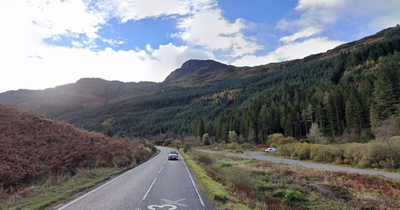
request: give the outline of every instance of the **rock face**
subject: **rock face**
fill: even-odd
[[[184,63],[181,68],[177,69],[170,74],[165,80],[162,84],[165,86],[170,86],[181,87],[194,86],[213,83],[223,80],[227,79],[234,78],[239,68],[230,65],[226,65],[216,61],[210,60],[189,60]]]

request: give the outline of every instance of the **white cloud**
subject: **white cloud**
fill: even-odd
[[[91,38],[98,38],[97,32],[100,24],[104,24],[106,19],[101,15],[87,10],[87,6],[81,1],[58,1],[36,0],[34,1],[19,1],[7,2],[9,5],[5,8],[10,8],[11,4],[20,10],[16,12],[22,16],[19,18],[28,18],[35,24],[41,27],[46,38],[56,35],[76,36],[78,34],[84,34]]]
[[[106,42],[113,46],[117,45],[121,45],[125,43],[125,42],[120,40],[120,41],[115,40],[111,39],[102,39],[103,42]]]
[[[98,38],[111,44],[122,44],[123,41],[100,38],[97,33],[100,26],[109,18],[108,14],[89,9],[90,5],[77,1],[51,1],[47,3],[43,1],[18,2],[10,1],[0,1],[0,8],[0,24],[6,33],[0,33],[0,57],[4,59],[0,63],[0,92],[24,88],[29,89],[42,89],[68,83],[74,82],[83,77],[98,77],[110,80],[118,80],[127,82],[152,81],[161,82],[173,70],[180,67],[186,60],[195,58],[200,59],[214,59],[213,53],[209,51],[200,49],[193,49],[187,46],[176,46],[172,44],[161,45],[153,48],[148,44],[147,51],[138,49],[125,51],[116,51],[110,48],[103,50],[91,50],[97,47],[94,40]],[[71,41],[72,47],[55,46],[44,43],[43,39],[48,38],[60,41],[62,36],[76,37],[80,35],[86,35],[78,41]]]
[[[324,52],[337,46],[344,43],[343,42],[330,40],[328,38],[318,37],[310,38],[303,41],[299,41],[287,42],[282,46],[265,56],[255,56],[253,55],[249,56],[245,56],[242,58],[235,61],[232,65],[239,66],[253,66],[267,64],[273,62],[275,62],[287,60],[300,59],[312,54]]]
[[[246,28],[245,20],[241,19],[237,19],[234,23],[231,23],[222,17],[222,11],[217,7],[210,5],[207,7],[203,8],[203,10],[194,12],[193,14],[186,18],[181,19],[178,27],[182,32],[174,35],[175,37],[179,37],[191,46],[200,46],[211,51],[219,51],[227,52],[227,56],[236,57],[254,53],[258,50],[262,49],[263,47],[259,45],[252,39],[243,35],[242,30]]]
[[[170,71],[179,68],[183,62],[193,58],[206,59],[214,59],[212,52],[191,49],[185,45],[180,47],[169,44],[163,45],[149,53],[143,50],[139,51],[130,50],[128,51],[116,51],[110,48],[98,52],[94,52],[89,49],[48,46],[41,45],[37,50],[37,55],[22,57],[13,57],[4,62],[0,65],[2,77],[0,77],[0,92],[10,89],[18,89],[22,88],[33,89],[41,89],[74,82],[83,77],[96,77],[105,78],[108,80],[117,80],[126,82],[137,81],[152,81],[161,82],[169,75]],[[5,87],[8,89],[1,89]]]
[[[124,0],[116,0],[112,1],[108,0],[103,0],[95,2],[95,10],[100,11],[106,14],[111,17],[117,17],[124,23],[130,20],[138,20],[153,17],[167,16],[170,15],[181,14],[185,9],[184,1],[180,0],[167,0],[169,1],[161,0]]]
[[[232,63],[230,64],[232,65],[240,67],[247,66],[253,66],[262,65],[279,61],[279,59],[274,53],[270,53],[269,55],[263,56],[248,55],[241,57],[243,58],[238,59]]]
[[[280,47],[273,52],[279,60],[289,60],[301,58],[305,57],[309,55],[327,51],[328,50],[333,48],[341,44],[343,44],[343,42],[330,40],[327,38],[319,37],[315,37],[317,38],[311,38],[306,40],[302,42],[292,42]]]
[[[286,43],[295,41],[296,40],[302,38],[306,38],[314,35],[320,32],[321,30],[317,28],[313,27],[309,27],[294,34],[289,36],[283,37],[278,41],[282,41]]]
[[[301,13],[300,17],[294,20],[289,21],[283,18],[277,25],[277,28],[282,29],[289,30],[293,28],[302,29],[302,28],[315,27],[328,28],[339,21],[345,22],[351,19],[353,24],[363,24],[364,27],[368,27],[372,31],[379,30],[394,25],[400,21],[400,14],[397,9],[400,8],[400,1],[396,0],[383,0],[379,1],[373,0],[365,0],[361,1],[357,0],[299,0],[296,10]],[[357,25],[352,26],[357,28]]]

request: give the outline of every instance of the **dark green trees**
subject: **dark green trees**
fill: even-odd
[[[195,136],[195,137],[199,137],[202,138],[205,132],[204,125],[202,118],[199,118],[199,119],[196,125]]]
[[[374,98],[373,102],[374,108],[374,112],[376,112],[376,116],[377,120],[383,120],[389,117],[398,113],[398,108],[400,96],[399,77],[399,73],[400,65],[399,63],[400,53],[396,53],[393,57],[388,58],[376,71],[375,89],[373,93]]]

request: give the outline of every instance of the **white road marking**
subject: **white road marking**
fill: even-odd
[[[191,180],[196,192],[203,207],[204,209],[205,207],[205,206],[201,197],[198,191],[194,181],[185,162],[184,158],[182,158],[184,164],[188,174]]]
[[[60,208],[57,210],[61,210],[65,208],[82,199],[95,192],[100,189],[117,180],[129,173],[133,170],[138,168],[142,166],[143,165],[145,164],[142,164],[126,172],[112,180],[97,188],[82,196],[76,199]]]
[[[153,186],[157,179],[157,178],[161,172],[166,162],[167,161],[165,161],[159,171],[152,183],[146,193],[142,200],[140,202],[137,209],[141,209],[139,208],[141,204],[144,200],[145,200]]]
[[[160,208],[169,207],[168,210],[173,210],[177,209],[177,206],[171,205],[150,205],[152,206],[148,206],[147,209],[152,210],[156,210],[155,207]]]
[[[166,199],[160,199],[163,201],[167,202],[167,203],[163,205],[167,205],[174,204],[178,206],[187,207],[187,205],[179,203],[180,202],[185,200],[185,198],[181,199],[175,201],[171,201]]]

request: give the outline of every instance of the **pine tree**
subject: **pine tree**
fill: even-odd
[[[205,132],[203,120],[200,117],[197,123],[195,133],[195,137],[201,137],[203,136]]]
[[[378,121],[384,120],[393,115],[397,114],[397,105],[398,107],[400,96],[399,98],[400,91],[399,84],[400,86],[398,72],[400,68],[398,61],[394,58],[392,58],[381,64],[380,68],[376,72],[376,76],[375,89],[373,95],[374,95],[375,113]]]

